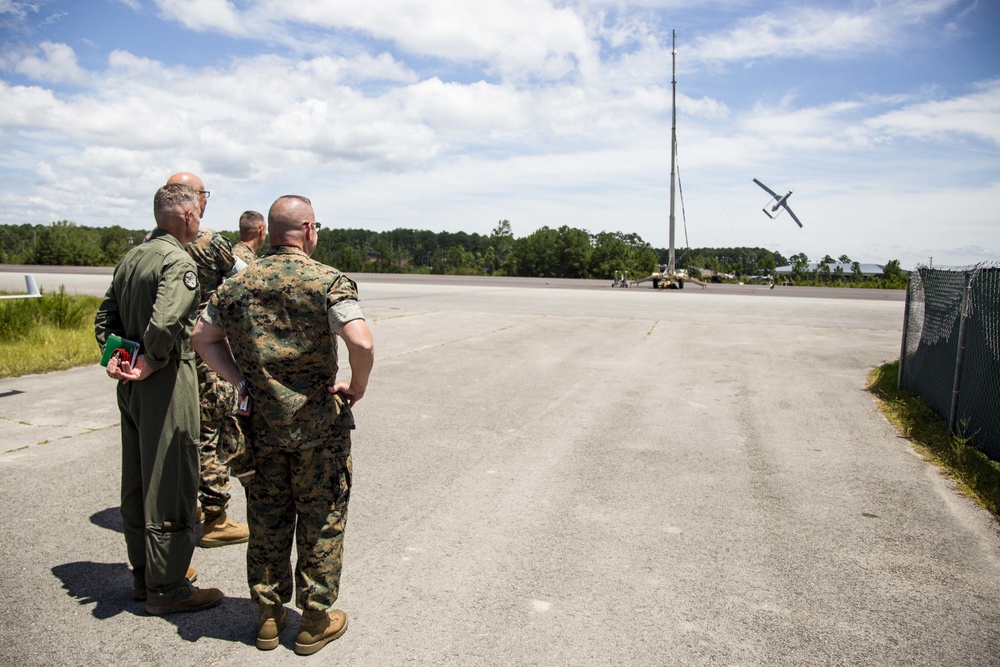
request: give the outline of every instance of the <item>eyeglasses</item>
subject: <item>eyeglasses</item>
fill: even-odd
[[[211,192],[210,191],[198,190],[197,193],[206,197],[206,199],[210,197],[211,196]]]
[[[317,230],[319,230],[322,228],[322,224],[318,222],[305,222],[304,221],[303,226],[307,228],[311,225]]]

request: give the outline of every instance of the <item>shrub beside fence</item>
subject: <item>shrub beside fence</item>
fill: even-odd
[[[938,414],[947,420],[951,432],[971,438],[971,443],[996,461],[1000,461],[1000,263],[992,262],[961,268],[933,268],[919,265],[911,274],[907,290],[898,384],[921,398]]]

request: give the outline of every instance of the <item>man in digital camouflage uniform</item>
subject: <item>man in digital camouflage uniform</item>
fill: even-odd
[[[195,355],[188,342],[198,310],[198,284],[196,267],[181,245],[196,237],[200,223],[198,194],[185,185],[166,185],[154,197],[154,214],[157,226],[148,242],[131,249],[117,264],[111,284],[94,320],[97,343],[104,348],[111,333],[142,345],[135,360],[113,359],[107,364],[106,374],[118,381],[117,400],[121,415],[122,456],[120,509],[129,560],[133,570],[133,597],[146,601],[147,612],[158,615],[181,611],[197,611],[217,605],[223,598],[221,590],[193,588],[194,570],[189,567],[194,548],[195,497],[198,483],[198,458],[196,444],[199,422]]]
[[[217,547],[248,542],[248,525],[231,520],[226,512],[230,498],[231,481],[228,467],[222,464],[218,457],[219,430],[223,417],[235,409],[235,392],[233,386],[219,377],[199,358],[197,364],[200,404],[200,480],[198,494],[203,522],[200,546],[204,548]],[[197,266],[200,289],[199,308],[203,308],[225,278],[233,276],[247,264],[234,257],[232,245],[226,238],[214,231],[202,228],[195,240],[187,244],[185,248]],[[179,183],[187,185],[198,193],[202,216],[205,210],[209,194],[199,176],[188,172],[181,172],[171,176],[166,183]]]
[[[259,603],[257,647],[265,651],[277,647],[293,588],[290,557],[293,538],[297,548],[295,579],[296,604],[303,612],[294,652],[310,655],[347,631],[347,615],[339,610],[329,611],[338,596],[344,531],[351,486],[350,430],[355,426],[351,407],[364,396],[374,359],[372,337],[357,302],[356,284],[340,272],[309,258],[316,246],[318,225],[309,199],[285,195],[274,202],[267,217],[272,250],[218,289],[196,325],[191,344],[218,373],[238,385],[240,402],[249,395],[251,431],[249,438],[256,470],[247,483],[250,540],[246,557],[251,597]],[[346,342],[352,379],[338,382],[337,336]]]
[[[263,215],[257,211],[247,210],[241,216],[239,222],[240,241],[233,246],[233,254],[248,265],[257,259],[257,255],[263,247],[266,241],[267,229]]]

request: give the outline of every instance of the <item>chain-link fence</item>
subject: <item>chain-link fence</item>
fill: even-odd
[[[972,438],[972,443],[994,460],[1000,461],[1000,262],[991,262],[963,268],[933,268],[919,265],[911,274],[907,294],[898,384],[921,398],[937,413],[947,420],[952,431]]]

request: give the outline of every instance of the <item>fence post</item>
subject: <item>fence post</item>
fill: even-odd
[[[913,285],[913,271],[908,278],[905,301],[901,348],[896,387],[897,391],[901,389],[904,376],[904,372],[907,347],[908,326],[910,311],[911,289]]]
[[[964,359],[966,328],[966,323],[968,316],[970,296],[971,272],[966,272],[962,298],[958,340],[952,396],[949,419],[949,430],[953,435],[956,431],[957,414],[960,386]]]

